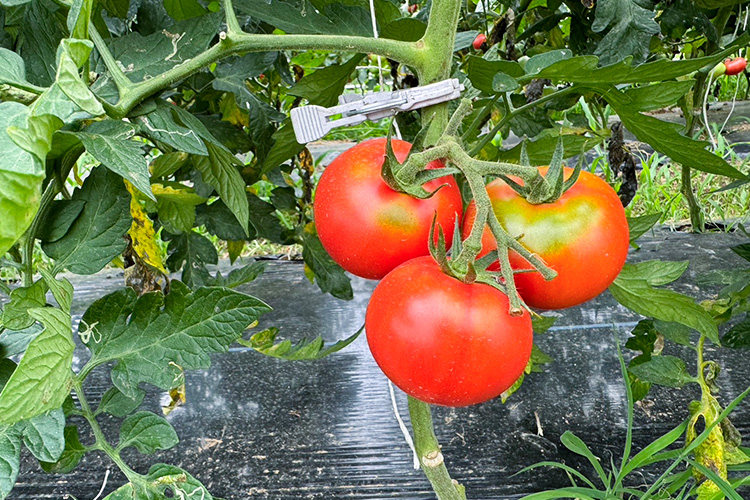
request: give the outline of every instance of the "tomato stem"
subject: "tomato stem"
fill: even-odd
[[[421,468],[430,482],[439,500],[466,500],[464,488],[456,482],[452,480],[444,463],[443,456],[440,450],[440,446],[435,435],[430,407],[428,404],[409,396],[408,401],[410,415],[414,436],[414,441]]]

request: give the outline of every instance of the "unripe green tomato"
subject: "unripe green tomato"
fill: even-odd
[[[711,70],[710,75],[711,79],[715,80],[717,78],[724,75],[726,72],[726,65],[722,62],[720,63],[719,63]]]

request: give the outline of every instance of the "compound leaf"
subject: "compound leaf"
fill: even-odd
[[[254,297],[223,288],[205,287],[192,292],[181,282],[174,280],[171,284],[171,291],[166,297],[160,292],[151,292],[138,297],[132,289],[125,289],[108,295],[93,303],[83,316],[83,322],[97,328],[85,343],[92,352],[90,363],[96,366],[116,360],[111,373],[114,384],[121,392],[133,400],[139,395],[139,383],[147,382],[165,390],[172,388],[182,370],[208,369],[210,362],[210,353],[227,351],[229,346],[241,335],[243,330],[271,308]]]

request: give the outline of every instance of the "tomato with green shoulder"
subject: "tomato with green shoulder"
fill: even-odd
[[[510,250],[510,266],[516,271],[515,280],[519,293],[528,306],[541,309],[563,309],[583,303],[602,293],[615,279],[625,263],[629,246],[629,231],[624,209],[616,193],[605,181],[593,174],[583,171],[574,185],[553,203],[530,204],[500,178],[487,185],[494,213],[508,233],[557,272],[557,277],[547,282],[520,254]],[[464,237],[468,236],[476,216],[476,205],[472,201],[465,214],[463,230]],[[484,228],[481,256],[496,249],[496,243],[489,230]],[[573,169],[565,168],[565,177],[569,178]],[[541,168],[543,174],[547,168]]]

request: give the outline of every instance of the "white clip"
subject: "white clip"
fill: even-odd
[[[398,112],[413,110],[456,99],[465,88],[457,79],[450,79],[424,86],[409,89],[372,93],[362,96],[355,94],[347,94],[339,97],[339,105],[328,108],[312,105],[291,109],[291,119],[297,142],[303,144],[322,138],[333,128],[356,125],[368,120],[375,121],[394,115]]]

